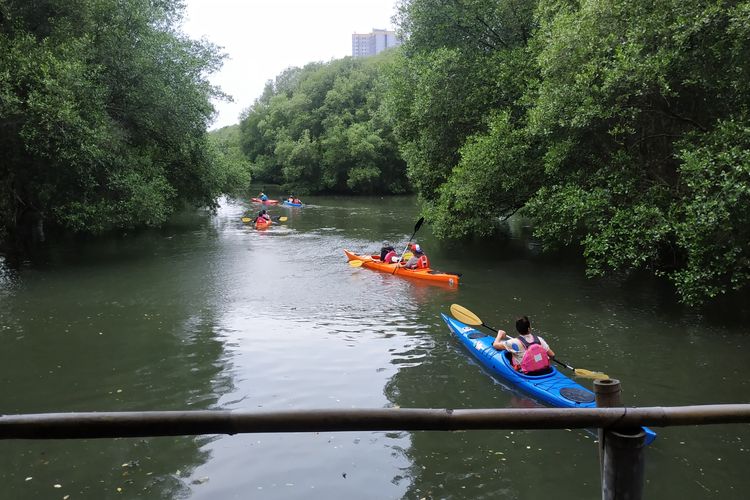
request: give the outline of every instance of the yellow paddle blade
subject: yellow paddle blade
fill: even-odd
[[[280,216],[278,220],[281,222],[286,222],[288,219],[288,217],[284,216],[281,217]]]
[[[413,253],[411,252],[407,252],[403,255],[403,259],[406,260],[411,259],[413,257]]]
[[[482,325],[483,323],[479,317],[469,310],[462,306],[457,304],[452,304],[450,307],[451,314],[460,321],[469,325]]]
[[[349,264],[351,267],[360,267],[362,266],[364,262],[361,260],[351,260],[350,259]]]
[[[252,219],[248,217],[242,217],[241,219],[243,223],[248,223],[252,221]]]
[[[599,380],[608,379],[610,378],[607,374],[600,372],[596,372],[584,369],[577,368],[574,371],[576,375],[587,378]]]

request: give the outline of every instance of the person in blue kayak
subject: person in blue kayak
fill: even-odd
[[[505,331],[499,330],[492,346],[497,350],[505,350],[511,353],[513,366],[515,369],[524,373],[532,373],[543,372],[549,370],[549,359],[555,356],[554,352],[542,337],[539,337],[532,333],[528,316],[522,316],[516,320],[516,329],[520,335],[516,338],[508,337]]]
[[[411,258],[403,266],[409,269],[427,269],[430,267],[429,260],[423,251],[420,245],[415,243],[411,245],[411,250],[413,254]]]
[[[266,201],[268,200],[268,196],[262,191],[261,191],[258,196],[258,198],[262,201]]]

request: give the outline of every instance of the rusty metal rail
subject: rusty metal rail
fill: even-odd
[[[0,416],[0,439],[68,439],[223,434],[341,431],[439,431],[505,429],[547,429],[592,428],[615,429],[649,426],[657,427],[739,423],[750,423],[750,404],[722,404],[716,405],[669,407],[564,409],[550,408],[522,409],[358,409],[341,410],[321,409],[282,411],[255,411],[233,410],[59,413],[6,415]]]

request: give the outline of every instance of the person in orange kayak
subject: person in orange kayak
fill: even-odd
[[[255,222],[261,222],[270,221],[271,217],[266,213],[268,212],[264,209],[259,212],[254,221]]]
[[[398,261],[398,256],[394,248],[388,241],[384,241],[381,250],[380,254],[380,258],[381,262],[387,263],[391,263],[397,261]]]
[[[416,244],[412,244],[411,249],[413,256],[408,260],[404,266],[409,269],[426,269],[430,267],[429,260],[422,250],[420,245],[415,243]]]
[[[512,362],[515,369],[525,373],[543,372],[549,369],[549,359],[554,357],[555,353],[548,345],[544,339],[533,334],[531,330],[529,318],[525,315],[516,320],[516,329],[520,335],[516,338],[509,338],[504,330],[499,330],[492,346],[497,350],[506,350],[512,354]]]

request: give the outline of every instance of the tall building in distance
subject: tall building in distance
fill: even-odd
[[[356,33],[352,34],[352,57],[362,57],[375,55],[386,49],[400,45],[402,41],[396,35],[394,31],[390,31],[382,29],[373,29],[371,33],[360,34]]]

